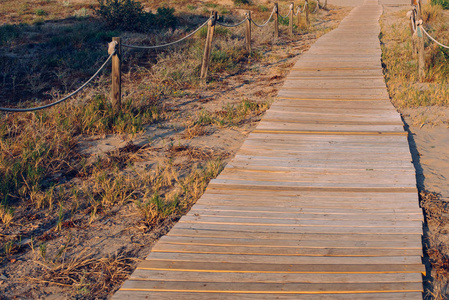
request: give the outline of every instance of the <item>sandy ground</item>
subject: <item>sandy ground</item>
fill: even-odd
[[[424,247],[424,256],[423,260],[426,264],[427,274],[424,284],[425,290],[425,299],[449,299],[448,283],[449,273],[449,208],[447,204],[449,200],[449,186],[448,182],[449,174],[449,107],[432,107],[423,107],[399,109],[404,122],[405,128],[409,133],[409,143],[413,161],[416,171],[417,186],[421,196],[420,203],[425,216],[423,243]],[[384,12],[383,21],[388,24],[395,23],[395,18],[391,13],[407,9],[411,6],[408,1],[379,0],[383,4]]]
[[[419,190],[423,190],[439,194],[442,201],[449,202],[449,155],[448,151],[449,147],[449,108],[437,107],[423,107],[421,108],[405,109],[401,111],[408,130],[411,134],[409,139],[412,151],[417,174],[417,182]]]

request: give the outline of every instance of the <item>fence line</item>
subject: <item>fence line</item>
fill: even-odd
[[[167,47],[181,42],[187,39],[192,36],[202,28],[207,25],[207,24],[212,17],[210,17],[210,18],[196,29],[184,37],[180,39],[179,40],[164,44],[151,46],[130,45],[126,44],[122,44],[123,47],[131,48],[136,49],[154,49]]]
[[[122,44],[119,37],[114,37],[112,42],[108,46],[108,52],[109,56],[99,69],[83,84],[73,92],[61,99],[49,104],[37,107],[20,109],[16,108],[0,107],[0,111],[9,112],[30,112],[48,108],[63,102],[69,99],[84,89],[105,67],[112,59],[112,83],[111,100],[114,110],[120,110],[121,102],[121,48],[123,47],[135,49],[146,50],[156,49],[168,47],[179,43],[191,37],[196,33],[207,25],[208,29],[207,31],[206,44],[202,62],[200,79],[206,80],[209,61],[214,30],[216,25],[227,27],[231,28],[246,24],[245,38],[246,42],[246,50],[251,54],[251,23],[257,27],[262,28],[268,25],[274,16],[274,38],[277,39],[279,34],[279,18],[289,18],[289,27],[288,29],[289,35],[293,35],[293,16],[298,16],[298,25],[300,25],[301,19],[301,13],[305,13],[307,26],[309,25],[309,7],[308,0],[305,0],[303,10],[299,4],[294,14],[294,2],[290,4],[288,13],[284,16],[279,13],[278,4],[275,3],[271,14],[265,23],[259,24],[252,19],[250,11],[246,12],[243,20],[234,24],[229,24],[218,22],[218,14],[213,10],[208,20],[191,32],[178,40],[165,44],[149,46]],[[317,1],[314,14],[320,6],[319,0]]]
[[[445,45],[438,41],[434,38],[425,30],[422,18],[421,17],[421,0],[414,0],[414,4],[412,5],[412,9],[407,13],[407,17],[409,17],[410,21],[410,26],[412,38],[412,48],[413,54],[416,54],[418,58],[418,76],[421,83],[425,78],[425,54],[424,35],[426,35],[430,40],[434,42],[438,45],[449,50],[449,46]]]
[[[227,24],[219,22],[217,22],[217,26],[218,25],[225,27],[232,28],[237,27],[241,25],[247,21],[248,19],[248,17],[244,17],[246,18],[241,21],[235,24]]]
[[[265,23],[261,24],[261,25],[256,23],[251,17],[251,22],[257,27],[262,28],[266,26],[271,20],[272,19],[275,12],[275,8],[274,7],[270,16]]]
[[[439,42],[430,35],[429,34],[423,27],[421,28],[422,30],[428,37],[430,39],[434,42],[440,46],[444,48],[449,49],[449,46],[447,45],[445,45]]]

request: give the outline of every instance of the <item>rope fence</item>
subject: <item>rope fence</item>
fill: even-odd
[[[407,16],[410,20],[410,27],[412,39],[412,48],[413,54],[417,55],[418,59],[418,73],[419,79],[422,83],[425,78],[425,51],[424,36],[427,36],[431,41],[444,48],[449,49],[449,46],[442,43],[438,41],[429,34],[424,27],[424,26],[421,14],[421,0],[413,0],[412,8],[407,14]]]
[[[130,45],[126,44],[122,44],[123,48],[124,47],[135,49],[155,49],[168,47],[179,43],[189,38],[204,27],[208,25],[207,24],[211,19],[213,17],[210,17],[210,18],[196,29],[184,37],[178,40],[168,43],[159,45],[149,46]]]
[[[49,104],[30,108],[18,108],[0,107],[0,111],[7,112],[30,112],[45,109],[61,103],[71,98],[80,92],[99,75],[109,62],[112,62],[112,70],[111,75],[112,79],[111,92],[111,100],[114,110],[118,112],[121,107],[121,57],[122,47],[141,50],[149,50],[169,47],[182,42],[191,37],[203,28],[207,26],[207,35],[201,67],[200,79],[205,81],[207,77],[207,73],[209,65],[213,36],[216,25],[230,28],[234,28],[246,23],[245,38],[246,50],[251,54],[251,24],[257,27],[262,28],[266,26],[274,19],[274,39],[276,40],[279,36],[279,19],[289,19],[288,26],[289,35],[293,37],[293,16],[297,17],[298,28],[301,24],[301,14],[305,14],[307,28],[310,24],[309,15],[309,1],[305,0],[302,10],[299,4],[295,14],[294,9],[294,3],[292,2],[286,15],[280,15],[277,2],[275,3],[272,11],[268,19],[262,24],[258,24],[252,19],[250,11],[246,12],[243,20],[234,24],[229,24],[218,21],[218,15],[216,11],[212,11],[210,17],[205,22],[185,36],[175,41],[163,44],[146,46],[144,45],[138,45],[122,44],[119,37],[112,38],[112,42],[108,44],[108,57],[98,70],[85,82],[77,89],[63,98]],[[313,14],[320,8],[325,8],[320,6],[319,0],[316,0],[316,5]]]

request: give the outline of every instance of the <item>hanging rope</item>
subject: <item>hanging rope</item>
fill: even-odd
[[[440,46],[444,48],[449,49],[449,46],[443,44],[439,42],[427,33],[427,31],[423,28],[425,27],[421,26],[422,31],[427,35],[429,39],[430,39]]]
[[[280,14],[279,13],[279,17],[284,18],[282,19],[288,18],[291,12],[291,9],[290,9],[287,15],[283,16]]]
[[[263,24],[257,24],[251,17],[251,22],[256,26],[261,28],[266,26],[269,23],[273,16],[275,12],[275,8],[274,7],[270,16],[267,21]]]
[[[63,98],[55,102],[45,105],[37,107],[21,109],[16,108],[12,108],[0,107],[0,111],[11,112],[28,112],[35,111],[51,107],[67,100],[75,95],[85,88],[104,68],[111,59],[114,54],[115,56],[116,50],[114,50],[100,68],[96,71],[94,75],[76,90],[70,94]]]
[[[166,47],[173,45],[174,45],[183,41],[192,36],[202,28],[207,25],[208,22],[212,19],[214,19],[214,17],[210,17],[209,19],[196,29],[190,33],[186,36],[176,41],[165,44],[160,45],[148,46],[144,46],[132,45],[122,44],[123,47],[131,48],[136,49],[154,49]]]
[[[299,16],[297,15],[301,13],[301,10],[299,6],[298,7],[296,13],[294,13],[294,16]]]
[[[241,21],[241,22],[234,24],[228,24],[217,22],[218,25],[231,28],[233,27],[237,27],[243,24],[243,22],[244,24],[247,19],[248,21],[248,17],[246,17],[246,18]]]

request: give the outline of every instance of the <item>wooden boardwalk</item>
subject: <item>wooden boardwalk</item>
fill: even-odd
[[[414,169],[401,118],[390,103],[381,69],[378,20],[382,10],[375,0],[369,0],[350,13],[336,30],[322,37],[297,62],[279,93],[278,98],[232,160],[218,177],[210,183],[205,193],[193,208],[157,245],[112,299],[422,299],[422,275],[425,271],[422,261],[422,212],[419,208]]]

